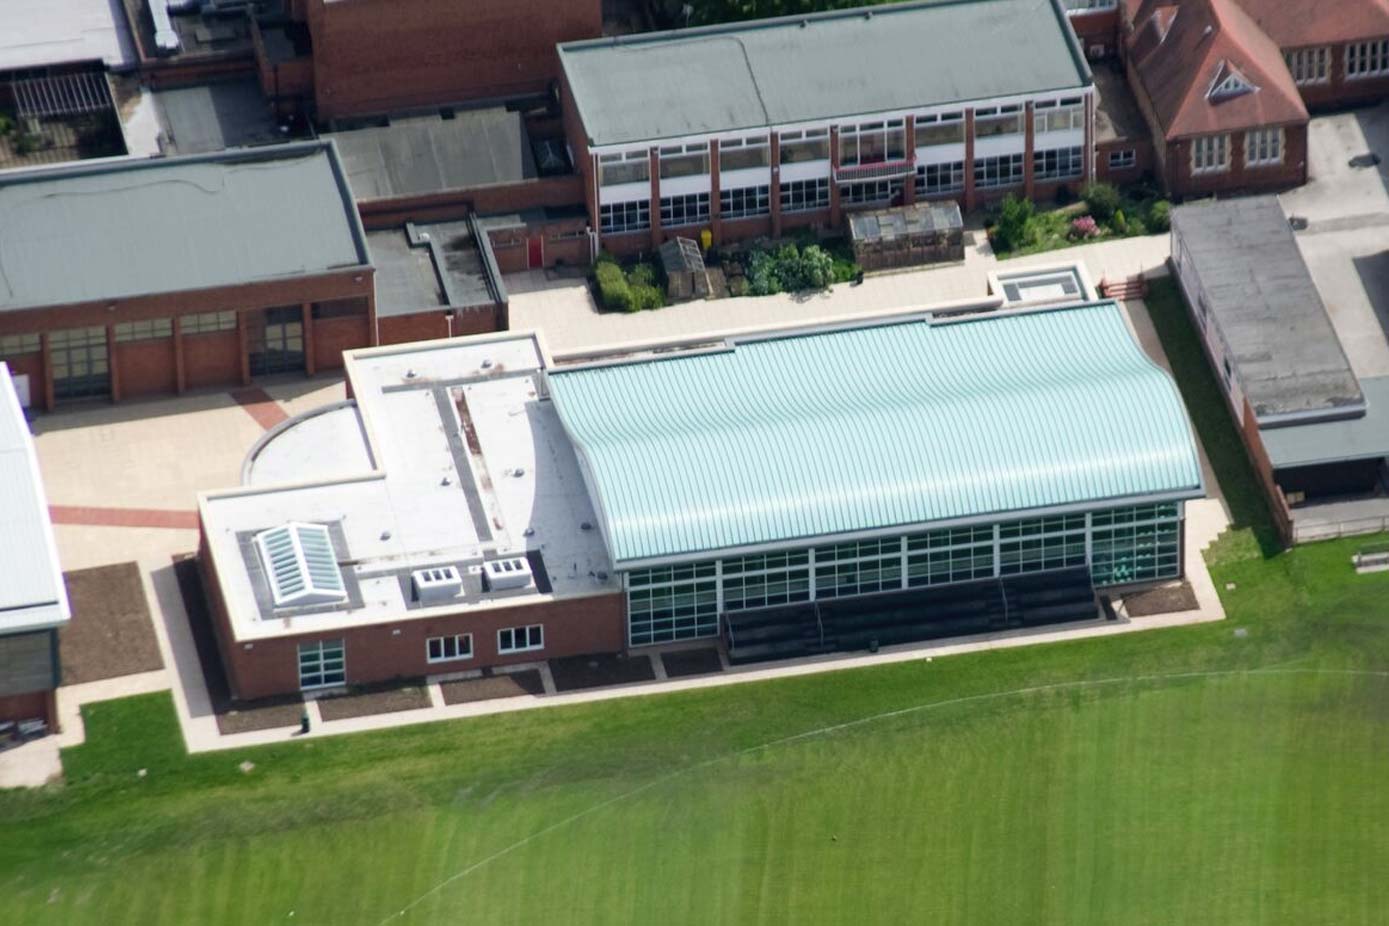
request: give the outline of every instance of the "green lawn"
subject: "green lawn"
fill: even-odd
[[[67,785],[39,792],[0,792],[0,923],[9,924],[204,924],[703,923],[1179,924],[1377,924],[1388,908],[1389,822],[1389,574],[1354,576],[1348,555],[1376,538],[1321,544],[1266,558],[1252,536],[1262,527],[1252,494],[1212,570],[1230,616],[1222,623],[495,717],[190,757],[184,753],[168,696],[155,694],[96,705],[86,712],[89,743],[66,753]],[[1215,443],[1221,424],[1194,369],[1182,383],[1227,495],[1247,491],[1237,444]],[[1191,333],[1158,286],[1152,311],[1179,371],[1194,355],[1178,346]]]

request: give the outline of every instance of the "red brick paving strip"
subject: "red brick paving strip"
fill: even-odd
[[[257,387],[250,387],[230,392],[232,398],[246,410],[266,431],[286,420],[290,417],[265,390]]]
[[[171,510],[60,506],[49,506],[50,516],[54,524],[143,528],[164,528],[196,530],[198,526],[198,516],[195,510]]]

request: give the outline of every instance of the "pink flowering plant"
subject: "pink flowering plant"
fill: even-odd
[[[1074,239],[1087,239],[1099,236],[1100,230],[1094,218],[1088,214],[1072,220],[1070,228],[1070,237]]]

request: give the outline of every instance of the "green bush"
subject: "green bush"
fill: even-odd
[[[641,283],[629,286],[631,302],[631,311],[661,308],[665,305],[665,296],[661,288],[653,285]]]
[[[1171,203],[1165,200],[1156,200],[1149,208],[1146,220],[1148,230],[1153,233],[1160,233],[1167,232],[1170,228],[1170,215]]]
[[[780,273],[779,262],[773,254],[767,251],[754,251],[749,254],[746,264],[746,275],[749,294],[754,295],[766,295],[781,292],[783,288]]]
[[[616,263],[608,261],[599,261],[594,267],[594,278],[598,287],[600,304],[606,309],[620,311],[634,311],[633,294],[621,269]]]
[[[11,133],[14,128],[14,122],[10,117],[0,112],[0,136],[5,136]]]
[[[630,287],[644,286],[653,287],[659,285],[660,274],[654,264],[646,262],[637,263],[628,273],[626,278]]]
[[[607,251],[604,250],[599,252],[595,260],[595,265],[604,263],[613,264],[618,264],[617,258]]]
[[[1120,207],[1120,197],[1118,192],[1111,184],[1096,182],[1086,186],[1082,193],[1082,197],[1088,205],[1089,213],[1098,221],[1102,223],[1108,222]]]
[[[995,249],[1001,251],[1011,251],[1026,243],[1028,235],[1028,226],[1035,213],[1035,209],[1031,201],[1009,193],[1001,203],[993,236]]]
[[[830,254],[817,245],[811,245],[802,249],[793,265],[795,270],[794,277],[785,281],[788,289],[795,291],[827,289],[834,281],[834,261]]]
[[[1128,223],[1122,209],[1119,209],[1114,212],[1110,223],[1114,231],[1120,235],[1124,235],[1128,233]]]

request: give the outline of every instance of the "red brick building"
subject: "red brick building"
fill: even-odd
[[[265,94],[280,103],[310,99],[321,122],[415,108],[546,92],[558,75],[557,44],[602,35],[601,0],[298,0],[291,5],[289,26],[260,26],[257,30],[257,65]]]
[[[1305,182],[1307,175],[1307,111],[1276,46],[1234,0],[1184,0],[1179,4],[1142,0],[1131,7],[1126,25],[1125,62],[1131,87],[1152,134],[1156,177],[1173,196],[1287,188]]]
[[[18,376],[26,376],[33,405],[47,410],[65,400],[175,394],[194,388],[241,385],[264,373],[309,372],[341,366],[342,350],[377,342],[372,268],[360,223],[333,147],[326,143],[307,143],[167,159],[107,162],[13,173],[0,180],[0,260],[6,269],[6,285],[0,293],[0,355]]]

